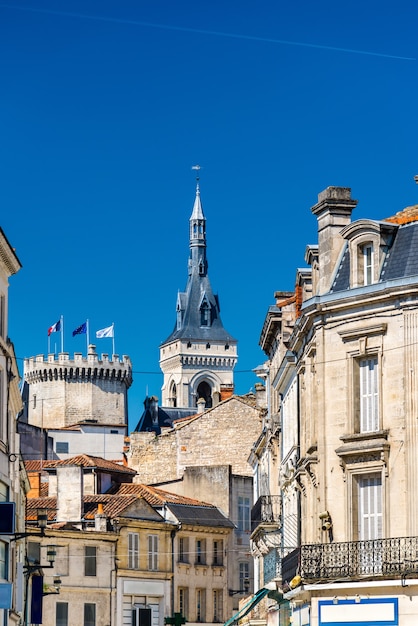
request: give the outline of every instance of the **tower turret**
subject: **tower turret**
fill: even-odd
[[[176,323],[173,331],[160,347],[160,366],[164,375],[164,381],[162,389],[162,406],[173,407],[194,408],[202,397],[205,401],[205,406],[209,407],[232,394],[234,385],[233,380],[233,371],[237,361],[237,341],[227,332],[222,323],[218,296],[213,293],[208,274],[208,265],[206,255],[206,219],[204,215],[201,201],[199,179],[196,186],[196,194],[192,212],[189,222],[189,242],[190,252],[188,266],[188,279],[185,291],[178,293],[176,307]]]

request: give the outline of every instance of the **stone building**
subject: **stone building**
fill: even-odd
[[[416,419],[418,350],[418,206],[413,206],[381,220],[350,219],[356,204],[348,188],[331,187],[322,192],[312,210],[318,221],[318,244],[307,246],[305,258],[310,267],[297,272],[293,300],[276,296],[275,310],[268,313],[262,333],[262,345],[268,357],[269,384],[271,413],[266,424],[265,441],[275,435],[280,453],[270,489],[279,487],[282,498],[280,544],[276,549],[276,580],[283,595],[263,616],[270,624],[286,624],[290,611],[292,623],[315,626],[346,624],[412,626],[418,620],[418,522],[417,485],[418,433]],[[254,449],[254,466],[259,464],[260,453]]]
[[[206,407],[211,407],[232,394],[234,388],[233,371],[237,361],[237,342],[226,330],[221,322],[219,299],[212,289],[208,274],[208,263],[206,253],[206,220],[202,207],[198,181],[193,209],[189,222],[189,240],[190,254],[188,264],[188,278],[185,292],[178,293],[176,307],[176,322],[172,332],[160,347],[160,366],[164,375],[162,391],[162,407],[196,408],[199,400],[204,399]]]
[[[19,437],[17,433],[17,418],[22,409],[22,403],[19,390],[20,378],[13,345],[8,335],[9,319],[9,279],[21,269],[21,264],[2,229],[0,229],[0,523],[1,527],[0,536],[0,623],[6,625],[22,623],[25,589],[22,583],[22,577],[25,552],[24,543],[19,540],[13,541],[11,535],[24,530],[24,501],[26,489],[25,472],[20,460],[19,449]]]
[[[189,623],[221,623],[227,613],[227,564],[229,556],[225,549],[233,524],[215,506],[142,485],[130,483],[134,474],[132,470],[111,462],[82,455],[73,459],[26,463],[31,486],[27,504],[27,522],[30,533],[26,576],[29,582],[42,579],[43,599],[42,623],[46,626],[81,623],[109,626],[163,626],[165,618],[181,612]],[[43,533],[33,528],[40,511],[45,511],[48,521]]]
[[[253,576],[252,561],[249,557],[250,512],[253,501],[253,471],[248,462],[249,451],[259,435],[264,406],[260,407],[253,393],[246,396],[233,396],[211,408],[193,416],[175,421],[172,428],[165,428],[158,437],[152,432],[132,432],[130,439],[130,448],[127,454],[129,467],[136,470],[135,482],[167,488],[171,492],[208,502],[218,507],[236,526],[229,539],[227,550],[236,557],[228,562],[228,589],[236,591],[228,598],[228,615],[238,609],[239,602],[248,590],[243,585],[244,578],[250,581],[250,592],[253,587]]]

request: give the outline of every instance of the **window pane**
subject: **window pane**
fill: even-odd
[[[56,604],[56,626],[68,626],[68,603],[58,602]]]
[[[96,546],[85,546],[85,576],[96,576]]]
[[[364,540],[377,539],[382,537],[382,482],[380,473],[359,478],[358,484],[359,496],[359,532],[360,540]]]
[[[249,498],[243,497],[238,497],[238,530],[243,531],[250,531],[250,502]]]
[[[85,603],[84,606],[84,626],[96,626],[96,605],[92,603]]]
[[[379,402],[378,393],[378,361],[376,357],[371,359],[364,359],[360,361],[360,432],[376,432],[379,428],[379,417],[378,406]]]

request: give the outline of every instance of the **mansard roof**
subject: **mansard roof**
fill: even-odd
[[[398,280],[413,276],[418,276],[418,204],[406,208],[395,215],[381,221],[361,220],[352,223],[344,229],[348,232],[356,228],[357,223],[364,230],[368,223],[373,226],[373,230],[387,231],[391,230],[391,236],[385,240],[385,246],[378,283],[382,283],[391,280]],[[350,288],[350,267],[351,263],[349,242],[347,241],[344,246],[336,272],[331,292],[341,292]]]

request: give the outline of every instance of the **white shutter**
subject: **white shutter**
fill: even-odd
[[[360,432],[376,432],[379,428],[379,419],[378,406],[379,402],[378,393],[378,361],[376,357],[371,359],[365,359],[360,361]]]
[[[158,570],[158,535],[148,535],[148,566],[149,570],[154,571]]]
[[[128,533],[128,569],[139,569],[139,533]]]
[[[382,482],[380,474],[374,474],[369,476],[360,478],[358,483],[359,505],[359,536],[360,540],[371,540],[381,538],[383,533],[382,526]]]

